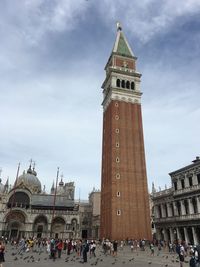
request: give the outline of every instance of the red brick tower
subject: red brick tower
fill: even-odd
[[[138,239],[142,238],[151,239],[150,215],[145,159],[141,107],[141,101],[140,80],[141,74],[136,71],[136,59],[122,31],[120,24],[118,22],[117,29],[117,37],[111,54],[105,68],[106,72],[106,78],[102,86],[103,90],[103,107],[104,111],[103,118],[103,141],[102,164],[101,206],[101,227],[100,234],[101,238],[105,238],[121,240],[128,238],[133,238]]]

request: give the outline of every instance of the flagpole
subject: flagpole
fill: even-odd
[[[20,163],[19,161],[16,175],[16,177],[14,185],[14,191],[11,204],[11,209],[10,209],[11,211],[15,200],[15,195],[17,183],[18,178],[19,174],[20,167]]]
[[[57,192],[57,188],[59,173],[59,166],[57,169],[56,184],[54,195],[53,208],[52,218],[52,222],[53,224],[53,220],[55,215],[55,208],[56,200]],[[51,225],[51,233],[52,231],[52,224]]]

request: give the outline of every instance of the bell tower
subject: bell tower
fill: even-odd
[[[141,106],[141,100],[140,81],[141,75],[136,69],[136,58],[124,35],[121,25],[117,22],[117,34],[113,49],[105,67],[106,77],[102,85],[103,93],[103,131],[102,154],[101,203],[101,227],[100,232],[101,238],[108,238],[112,240],[122,240],[127,238],[142,239],[151,239],[150,217],[145,158]]]

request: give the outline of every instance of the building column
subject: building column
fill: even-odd
[[[184,229],[185,240],[187,244],[190,243],[190,242],[187,229],[185,226]]]
[[[183,189],[182,188],[181,181],[179,179],[177,182],[177,190]]]
[[[167,232],[167,229],[163,229],[164,233],[163,231],[164,236],[164,240],[166,241],[170,240],[169,239]]]
[[[189,215],[190,214],[194,214],[194,208],[192,203],[192,199],[188,199]]]
[[[200,200],[198,196],[196,197],[197,207],[197,212],[200,213]]]
[[[172,217],[172,209],[169,202],[168,204],[167,202],[167,207],[168,217]]]
[[[173,243],[175,239],[174,233],[174,229],[172,228],[168,229],[170,230],[170,242]]]
[[[157,240],[161,240],[161,229],[156,229],[156,236]]]
[[[174,216],[178,216],[178,211],[177,207],[176,202],[173,202],[174,212]]]
[[[161,204],[161,208],[162,218],[165,218],[166,217],[166,213],[164,204]]]
[[[198,237],[197,236],[195,227],[192,227],[192,231],[193,235],[194,245],[197,245],[198,243]]]
[[[181,236],[179,228],[177,227],[176,229],[177,239],[180,240],[182,239]]]
[[[193,185],[198,185],[198,183],[197,174],[194,174],[193,177]]]
[[[185,181],[185,187],[189,187],[190,186],[189,183],[189,178],[186,174]]]
[[[158,208],[159,210],[158,205],[156,205],[154,206],[155,218],[161,218],[159,217],[159,213]]]
[[[185,215],[186,213],[184,202],[183,200],[180,201],[181,205],[181,215]]]

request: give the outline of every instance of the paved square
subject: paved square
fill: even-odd
[[[17,254],[18,250],[10,245],[7,245],[5,254],[5,258],[6,262],[2,265],[5,267],[16,267],[18,266],[23,267],[27,266],[32,267],[46,267],[57,266],[61,267],[68,266],[79,267],[83,265],[88,266],[93,266],[106,267],[113,266],[118,267],[125,266],[123,267],[134,266],[141,266],[145,267],[149,266],[158,267],[156,266],[171,267],[179,267],[179,263],[177,260],[177,254],[170,254],[166,251],[162,251],[158,257],[157,255],[157,251],[155,251],[155,256],[150,256],[150,250],[147,246],[146,251],[131,252],[129,247],[127,246],[122,250],[119,249],[118,254],[116,258],[110,255],[104,255],[100,246],[96,249],[96,258],[91,258],[88,252],[88,263],[81,263],[81,258],[77,257],[76,253],[72,252],[70,256],[65,255],[67,254],[62,253],[61,259],[57,259],[54,261],[50,259],[48,254],[45,250],[40,253],[35,250],[32,252],[26,252],[21,255]],[[189,257],[187,257],[184,266],[189,266]]]

